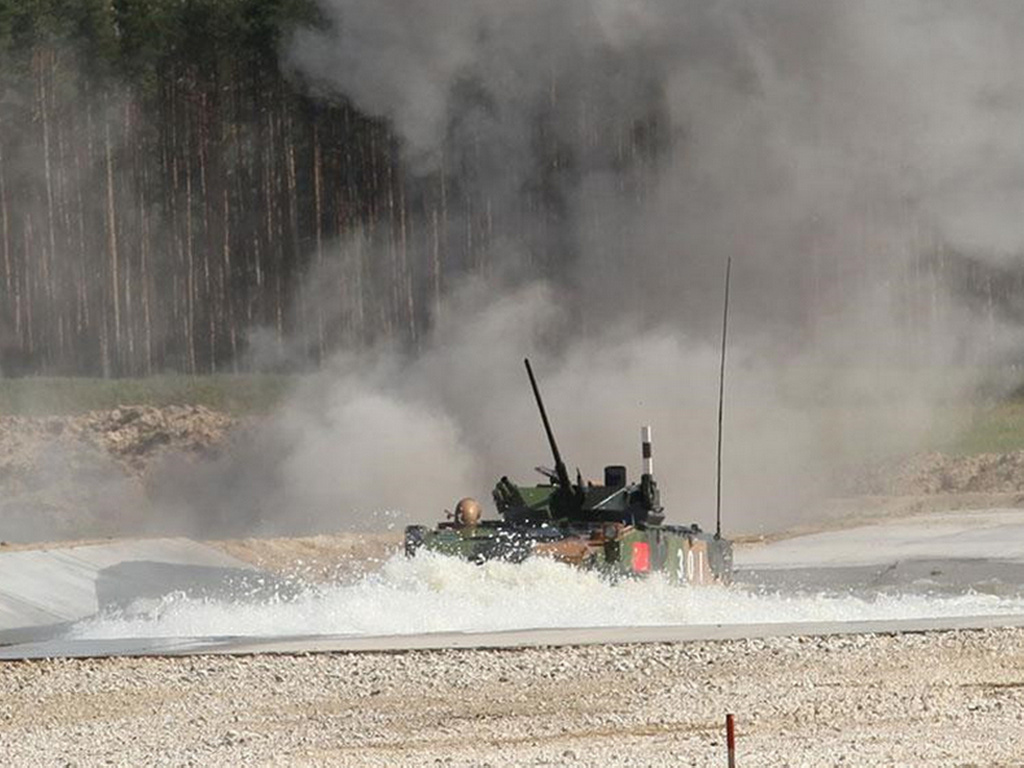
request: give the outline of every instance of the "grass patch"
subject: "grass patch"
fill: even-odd
[[[129,405],[202,405],[234,415],[258,414],[267,412],[282,399],[287,391],[301,379],[297,376],[254,374],[248,375],[218,374],[205,376],[166,375],[137,379],[107,379],[36,377],[13,379],[0,379],[0,415],[53,415],[74,414]]]
[[[1018,397],[987,407],[975,409],[965,428],[948,446],[939,448],[945,452],[963,455],[969,455],[981,453],[1001,453],[1024,450],[1024,398]]]

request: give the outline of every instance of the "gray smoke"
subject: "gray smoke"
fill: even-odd
[[[1024,250],[1024,155],[1021,136],[1024,8],[1014,0],[858,2],[617,1],[320,0],[326,26],[297,33],[286,53],[290,65],[321,92],[348,98],[361,110],[389,119],[402,142],[411,178],[443,174],[460,184],[498,222],[487,252],[488,275],[468,273],[464,285],[450,292],[418,354],[343,355],[279,416],[278,433],[286,436],[273,491],[278,506],[300,507],[315,519],[342,520],[371,504],[426,521],[464,492],[484,495],[500,473],[524,479],[547,454],[520,366],[524,353],[535,355],[563,450],[590,475],[635,453],[639,424],[654,423],[659,473],[674,517],[707,521],[713,502],[717,338],[725,258],[735,258],[735,309],[727,414],[727,509],[740,527],[779,525],[835,486],[836,474],[873,455],[912,450],[942,427],[940,406],[969,395],[988,380],[990,367],[1019,354],[1021,328],[962,302],[941,265],[963,255],[993,267],[1016,267]],[[540,187],[557,209],[523,203]]]
[[[706,2],[382,2],[322,1],[328,29],[301,31],[287,53],[292,65],[320,87],[345,96],[366,112],[390,118],[414,171],[440,167],[457,176],[471,154],[478,172],[462,180],[506,218],[514,218],[523,186],[539,179],[538,121],[546,140],[566,146],[573,168],[555,177],[569,209],[548,249],[569,243],[568,252],[546,254],[556,264],[571,257],[584,311],[616,285],[615,305],[661,320],[669,312],[689,323],[707,316],[725,255],[737,257],[748,285],[737,309],[771,324],[814,326],[825,305],[850,303],[889,280],[911,289],[920,260],[942,246],[998,263],[1018,263],[1024,232],[1018,213],[1024,202],[1024,158],[1015,126],[1024,111],[1019,75],[1024,56],[1014,42],[1024,28],[1024,14],[1014,2],[987,0],[972,4],[921,1],[837,3],[801,0],[770,4],[713,0]],[[649,118],[658,128],[650,140],[667,146],[633,179],[608,152],[608,136],[641,129]]]

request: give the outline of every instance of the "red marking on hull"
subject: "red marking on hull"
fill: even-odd
[[[632,546],[632,556],[633,570],[636,572],[648,572],[650,569],[650,550],[648,542],[634,542]]]

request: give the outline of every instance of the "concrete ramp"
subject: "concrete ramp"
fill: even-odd
[[[763,545],[736,548],[736,580],[777,589],[836,590],[867,595],[883,592],[942,594],[963,594],[966,590],[1016,598],[1024,594],[1024,509],[996,509],[942,513],[879,521],[858,527],[803,535]]]
[[[829,613],[813,610],[808,621],[749,624],[740,614],[730,623],[635,626],[523,628],[509,630],[387,635],[357,634],[233,634],[181,637],[76,638],[61,634],[62,623],[78,620],[104,609],[175,592],[227,602],[260,599],[260,584],[277,600],[295,586],[254,570],[215,550],[187,540],[153,540],[0,555],[0,645],[0,660],[63,657],[174,655],[217,653],[299,653],[323,651],[387,651],[440,648],[493,648],[564,644],[670,642],[796,635],[914,632],[1024,626],[1024,510],[992,510],[927,515],[802,536],[766,544],[736,547],[736,589],[764,586],[792,594],[807,592],[813,601],[830,591],[871,600],[886,593],[902,597],[915,593],[929,598],[970,594],[1016,601],[1009,607],[990,600],[974,601],[981,615],[934,615],[844,621],[814,620]],[[369,601],[379,611],[392,611],[383,592],[380,603]]]
[[[211,547],[186,539],[152,539],[0,553],[0,645],[52,636],[67,624],[92,615],[105,608],[125,606],[140,598],[158,598],[171,592],[182,591],[192,595],[222,595],[241,579],[253,572],[252,567]]]
[[[970,559],[1024,563],[1024,509],[991,509],[940,513],[878,521],[852,528],[802,535],[765,545],[745,548],[737,552],[737,565],[763,568],[820,567],[838,564],[846,566],[879,565],[901,560]]]

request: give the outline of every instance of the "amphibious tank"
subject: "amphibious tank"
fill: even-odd
[[[583,568],[598,570],[614,580],[662,572],[672,582],[692,584],[728,583],[732,569],[732,545],[718,533],[706,533],[697,525],[667,525],[653,468],[650,426],[641,427],[642,469],[639,482],[629,482],[626,465],[606,465],[602,483],[584,482],[578,469],[573,482],[559,451],[529,359],[524,362],[550,448],[555,468],[537,467],[547,481],[536,485],[519,485],[506,476],[499,479],[492,493],[499,518],[485,520],[480,502],[464,497],[435,529],[415,525],[405,528],[405,552],[410,558],[422,549],[481,563],[492,559],[518,563],[532,557],[545,556]]]

